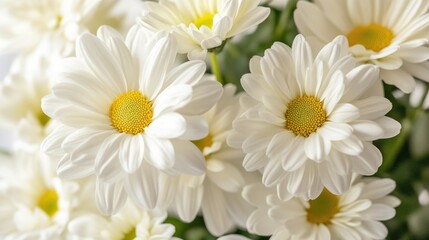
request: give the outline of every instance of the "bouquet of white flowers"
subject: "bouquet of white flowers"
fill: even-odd
[[[0,0],[0,53],[12,56],[13,60],[0,87],[0,126],[8,136],[0,155],[0,239],[132,240],[203,239],[235,240],[256,239],[288,240],[395,239],[428,239],[429,231],[425,226],[429,213],[429,95],[429,0],[161,0],[157,1],[69,0]]]

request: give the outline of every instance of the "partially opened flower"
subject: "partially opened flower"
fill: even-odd
[[[224,88],[223,95],[217,104],[208,112],[204,116],[208,122],[209,134],[202,139],[193,142],[196,146],[203,154],[206,160],[207,170],[204,176],[198,177],[184,175],[171,179],[178,183],[176,195],[173,206],[181,219],[187,222],[193,221],[198,212],[202,212],[205,224],[208,230],[212,235],[219,236],[228,232],[238,227],[245,227],[245,222],[252,209],[244,200],[241,195],[241,191],[245,184],[247,178],[251,178],[250,174],[245,172],[241,165],[245,154],[239,149],[230,148],[226,143],[226,139],[232,128],[232,123],[241,112],[239,101],[241,95],[235,95],[236,87],[228,83]]]
[[[291,240],[295,239],[310,240],[351,239],[365,239],[372,240],[385,239],[387,235],[387,228],[381,222],[395,217],[395,209],[400,203],[398,198],[388,195],[395,187],[395,182],[390,179],[365,178],[356,180],[349,190],[338,196],[325,189],[319,197],[313,200],[306,201],[297,197],[287,201],[282,201],[276,196],[275,189],[267,189],[261,184],[254,184],[247,186],[243,192],[243,196],[257,208],[248,219],[248,228],[250,232],[262,235],[274,235],[269,239],[276,239]],[[265,191],[268,195],[262,195],[261,191]]]
[[[350,46],[349,50],[359,62],[373,64],[381,68],[380,78],[388,84],[394,85],[404,92],[409,93],[415,88],[415,81],[413,76],[429,82],[429,49],[427,45],[429,38],[429,5],[427,1],[415,0],[406,1],[400,0],[363,0],[355,1],[333,0],[326,1],[319,0],[312,3],[301,0],[295,13],[295,21],[301,33],[319,43],[326,44],[339,35],[347,36]]]
[[[243,76],[241,80],[244,90],[257,102],[243,116],[234,122],[235,132],[227,139],[230,145],[242,148],[246,154],[243,165],[248,171],[263,170],[263,183],[268,186],[277,185],[279,197],[286,199],[293,195],[313,199],[317,197],[325,186],[331,193],[340,194],[349,189],[352,173],[371,175],[376,172],[382,161],[381,153],[371,142],[377,139],[391,137],[399,133],[400,125],[394,120],[384,116],[392,107],[390,102],[385,98],[376,96],[366,96],[367,90],[371,88],[377,80],[378,74],[377,68],[371,65],[356,66],[355,60],[347,54],[347,40],[343,37],[339,37],[327,45],[314,58],[310,46],[300,34],[295,40],[291,49],[283,43],[276,43],[266,51],[264,57],[253,57],[250,63],[250,73]]]
[[[131,240],[135,239],[142,240],[164,240],[173,239],[173,235],[175,232],[175,227],[171,224],[163,223],[167,216],[166,212],[158,211],[145,211],[128,202],[122,210],[109,218],[94,214],[84,214],[72,220],[68,226],[68,236],[72,239],[94,239],[117,240]]]
[[[172,32],[179,42],[179,52],[188,54],[189,59],[203,59],[208,51],[221,46],[224,41],[257,25],[266,19],[269,14],[269,9],[258,6],[261,0],[166,0],[158,3],[146,2],[145,5],[146,10],[143,14],[139,21],[141,25],[155,32],[162,30],[166,30]]]
[[[72,130],[71,134],[61,128],[49,135],[45,141],[44,148],[47,152],[57,152],[59,147],[65,154],[60,164],[69,166],[66,176],[81,177],[94,173],[97,177],[98,206],[106,213],[111,214],[118,210],[125,202],[127,194],[131,196],[136,204],[145,208],[152,208],[156,206],[157,192],[164,190],[152,185],[154,176],[158,173],[152,169],[165,171],[169,173],[184,173],[192,175],[202,175],[205,171],[205,162],[202,154],[191,141],[204,137],[208,132],[206,120],[200,116],[211,108],[221,95],[222,87],[215,81],[202,79],[206,67],[203,61],[191,61],[175,66],[177,48],[175,40],[168,34],[161,33],[153,36],[137,26],[130,30],[125,42],[120,34],[108,27],[99,28],[98,37],[91,34],[82,34],[77,43],[77,57],[66,59],[50,95],[43,99],[42,108],[47,114]],[[116,198],[110,196],[111,191],[115,193]],[[74,166],[76,174],[71,173]]]

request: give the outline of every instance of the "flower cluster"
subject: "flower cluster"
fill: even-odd
[[[0,53],[14,53],[12,66],[0,87],[0,126],[14,132],[11,150],[0,156],[0,239],[102,239],[111,240],[200,239],[211,234],[221,240],[245,240],[252,234],[276,240],[317,239],[385,239],[389,229],[381,222],[394,218],[400,199],[391,195],[396,185],[388,173],[373,177],[384,164],[385,153],[379,140],[393,138],[410,127],[389,113],[407,93],[425,90],[429,76],[429,2],[421,0],[361,0],[272,1],[250,0],[181,0],[133,1],[140,13],[132,25],[126,24],[127,9],[117,1],[1,0]],[[230,51],[246,57],[246,70],[237,77],[232,76],[224,68],[239,69],[240,61],[227,63]],[[265,39],[255,54],[252,40]],[[418,100],[408,106],[416,111],[425,104]],[[199,223],[204,226],[202,232],[188,230]],[[393,147],[400,149],[403,140]]]

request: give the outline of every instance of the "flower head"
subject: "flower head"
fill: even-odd
[[[249,218],[247,222],[249,231],[262,235],[273,235],[270,239],[281,239],[285,240],[300,239],[316,239],[321,240],[354,238],[355,239],[384,239],[387,235],[387,228],[379,221],[387,221],[395,216],[395,208],[401,203],[397,197],[387,195],[395,189],[395,182],[390,179],[365,178],[355,180],[350,189],[340,195],[334,195],[325,188],[320,196],[313,200],[307,201],[296,197],[284,202],[277,198],[275,189],[268,189],[259,183],[246,186],[242,195],[253,205],[257,208]]]
[[[146,10],[143,15],[139,20],[141,25],[155,32],[162,30],[166,30],[172,32],[179,42],[179,52],[188,54],[188,59],[203,59],[208,51],[223,45],[224,41],[257,25],[266,19],[269,14],[269,8],[259,7],[260,0],[168,0],[157,3],[149,2],[145,3]]]
[[[91,239],[127,240],[140,239],[145,240],[168,239],[172,239],[175,229],[173,225],[165,223],[163,223],[167,216],[166,213],[159,211],[145,211],[128,202],[123,209],[116,214],[108,218],[93,214],[84,214],[72,220],[68,227],[69,237]]]
[[[206,112],[216,103],[222,92],[220,84],[215,81],[202,79],[205,69],[205,63],[201,61],[192,61],[175,66],[177,48],[175,40],[168,34],[161,33],[154,36],[136,26],[130,30],[126,40],[117,32],[107,27],[100,28],[97,37],[91,34],[82,34],[77,43],[77,57],[65,60],[57,82],[53,87],[52,94],[43,99],[42,108],[50,116],[71,130],[65,131],[60,127],[45,140],[44,149],[50,152],[57,152],[60,148],[65,154],[60,164],[59,173],[61,177],[63,169],[65,175],[77,177],[95,173],[97,177],[98,205],[105,213],[114,213],[124,204],[127,194],[131,196],[136,204],[145,208],[152,208],[156,206],[157,193],[165,188],[157,186],[158,169],[169,173],[184,173],[192,175],[202,175],[205,171],[205,163],[203,155],[196,149],[191,141],[207,135],[206,121],[199,115]],[[114,188],[119,197],[115,199],[107,196]],[[76,174],[72,174],[74,165]]]
[[[356,66],[355,60],[347,54],[347,40],[343,37],[339,37],[327,45],[314,58],[311,48],[302,36],[297,36],[291,49],[282,43],[276,43],[266,51],[264,57],[254,57],[250,63],[251,73],[243,76],[241,80],[244,89],[252,98],[253,106],[240,118],[234,122],[235,132],[227,139],[230,145],[242,148],[246,154],[243,165],[249,171],[259,170],[263,172],[263,183],[268,186],[277,185],[280,197],[286,199],[293,195],[313,199],[320,195],[324,187],[336,194],[340,194],[349,189],[352,173],[369,175],[374,174],[382,161],[380,151],[371,144],[373,140],[394,136],[399,132],[400,124],[384,115],[392,108],[388,99],[376,96],[367,96],[367,90],[371,88],[377,80],[378,72],[377,68],[371,65]]]
[[[295,21],[301,33],[322,45],[327,43],[339,35],[345,35],[349,42],[349,52],[361,63],[374,64],[380,68],[380,78],[388,84],[394,85],[404,92],[409,93],[416,87],[414,77],[429,81],[428,73],[429,67],[428,61],[429,57],[427,44],[429,40],[429,5],[426,1],[414,0],[409,1],[393,0],[376,0],[350,1],[336,0],[334,1],[316,1],[312,3],[301,0],[295,13]]]

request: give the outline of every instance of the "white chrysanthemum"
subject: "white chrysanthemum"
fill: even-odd
[[[293,198],[287,201],[283,201],[279,199],[274,188],[269,189],[258,183],[247,186],[243,191],[243,195],[249,203],[259,208],[252,213],[247,222],[249,231],[261,235],[273,235],[270,239],[294,240],[292,239],[308,240],[355,239],[366,239],[370,240],[383,239],[387,236],[387,228],[380,222],[393,218],[395,214],[395,208],[401,203],[397,197],[387,195],[395,189],[395,182],[390,179],[365,178],[355,180],[350,189],[339,196],[335,195],[324,189],[321,195],[314,200],[306,201],[299,198]]]
[[[295,20],[300,32],[318,42],[326,44],[339,35],[347,36],[350,46],[349,50],[358,61],[364,63],[370,63],[380,67],[380,78],[388,84],[394,85],[406,93],[412,92],[416,84],[413,76],[429,82],[429,49],[427,45],[429,38],[429,2],[420,0],[361,0],[357,1],[351,0],[334,0],[324,1],[318,0],[313,3],[302,1],[298,2],[298,8],[295,12]]]
[[[260,0],[166,0],[158,3],[148,2],[145,3],[145,10],[139,21],[144,27],[156,32],[162,30],[166,30],[172,32],[179,42],[179,52],[188,54],[188,59],[204,59],[207,51],[221,46],[224,41],[257,25],[266,19],[269,14],[269,8],[259,7]]]
[[[136,204],[145,208],[154,208],[158,193],[166,187],[155,187],[153,177],[158,173],[155,169],[176,173],[200,175],[206,171],[204,157],[191,141],[204,137],[208,132],[206,120],[199,115],[209,110],[221,96],[222,86],[216,81],[202,79],[207,65],[201,61],[191,61],[174,67],[177,52],[175,40],[169,35],[161,33],[154,36],[136,26],[130,30],[125,43],[120,34],[108,27],[99,28],[98,37],[91,34],[82,34],[77,43],[77,57],[65,60],[61,71],[50,95],[43,99],[42,108],[47,114],[67,127],[54,130],[45,141],[43,147],[48,152],[58,152],[59,147],[66,153],[60,164],[59,176],[80,177],[93,173],[97,176],[97,202],[104,213],[112,214],[124,204],[128,193]],[[109,194],[114,191],[114,198]],[[68,127],[72,130],[64,131]]]
[[[291,49],[283,43],[276,43],[266,51],[264,57],[253,57],[250,63],[251,73],[243,76],[241,82],[246,92],[258,103],[251,108],[239,119],[234,122],[235,131],[228,139],[229,145],[242,148],[246,154],[243,164],[248,171],[263,170],[263,183],[267,186],[277,185],[279,196],[283,199],[290,197],[289,193],[306,198],[315,199],[322,191],[324,186],[337,195],[349,189],[352,172],[370,176],[375,173],[382,161],[381,153],[371,142],[377,139],[391,137],[399,133],[400,125],[392,119],[384,116],[392,107],[390,102],[385,98],[376,96],[366,96],[367,90],[372,87],[377,80],[378,69],[371,65],[361,65],[357,67],[354,59],[347,54],[347,40],[343,37],[339,37],[324,47],[314,59],[310,46],[300,34],[295,40]]]
[[[89,183],[84,186],[82,186],[76,182],[65,182],[54,176],[55,169],[50,167],[50,163],[46,163],[30,154],[21,154],[13,158],[9,159],[2,158],[0,162],[0,237],[7,240],[28,239],[60,239],[69,220],[79,211],[96,211],[95,204],[91,204],[87,196],[89,191],[93,191],[94,186]]]
[[[14,1],[16,0],[0,0],[0,15],[2,20],[0,23],[0,52],[16,51],[26,53],[30,52],[43,45],[43,50],[55,55],[64,56],[68,56],[74,53],[74,44],[77,37],[84,32],[95,32],[100,25],[105,24],[120,24],[118,17],[113,16],[111,11],[116,1],[110,0],[97,1],[89,0],[63,1],[65,0],[46,0],[42,1],[26,0]]]
[[[204,138],[193,142],[196,146],[204,155],[206,160],[207,170],[206,174],[200,177],[184,175],[171,179],[178,183],[175,201],[172,206],[177,212],[180,218],[187,222],[192,221],[201,209],[203,215],[205,224],[209,232],[215,236],[219,236],[228,232],[234,229],[238,226],[245,227],[245,222],[252,209],[244,200],[241,196],[241,191],[244,186],[247,177],[245,172],[241,165],[244,155],[241,150],[229,147],[226,143],[227,135],[232,131],[232,122],[240,113],[239,95],[234,95],[236,90],[235,86],[227,84],[224,88],[223,95],[217,104],[208,112],[204,116],[208,122],[209,130],[209,134]]]
[[[132,203],[128,202],[123,209],[116,214],[108,218],[103,217],[99,215],[91,214],[82,215],[72,220],[68,226],[68,237],[71,239],[83,239],[116,240],[131,240],[135,239],[142,240],[164,240],[173,239],[172,237],[175,232],[175,227],[170,224],[163,223],[167,216],[166,213],[159,211],[144,211],[136,207]]]

